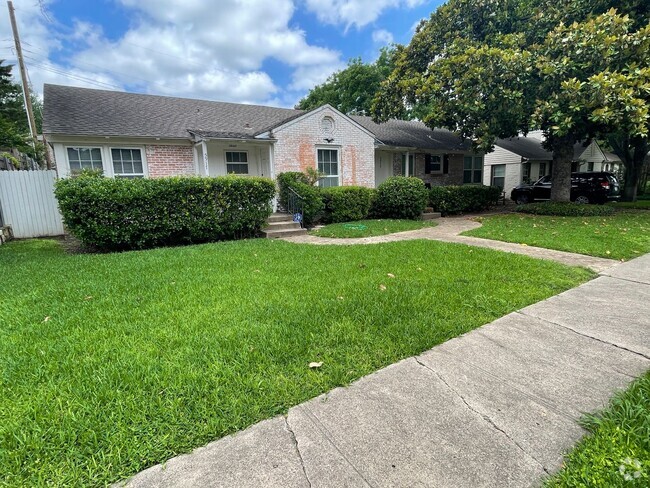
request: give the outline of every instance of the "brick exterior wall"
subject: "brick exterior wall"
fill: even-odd
[[[194,175],[195,173],[193,150],[193,146],[173,145],[147,145],[145,148],[149,177],[154,178],[170,176],[189,175]]]
[[[340,184],[345,186],[354,185],[373,187],[375,182],[374,143],[374,138],[348,119],[337,112],[327,108],[315,112],[302,119],[275,130],[272,135],[277,139],[274,151],[275,174],[290,171],[305,171],[308,167],[317,169],[317,148],[328,149],[339,149],[339,166]],[[334,122],[334,127],[331,133],[323,132],[322,123],[324,117],[330,117]],[[327,143],[326,138],[334,140]]]
[[[440,173],[425,174],[425,153],[415,153],[414,170],[414,175],[420,178],[427,184],[434,186],[463,185],[464,154],[449,154],[448,158],[449,164],[448,163],[449,170],[448,174]],[[395,175],[402,175],[402,154],[396,153],[393,159],[393,169]]]

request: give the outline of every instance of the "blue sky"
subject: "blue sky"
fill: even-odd
[[[173,0],[14,0],[31,82],[38,93],[44,82],[137,92],[249,103],[291,106],[313,86],[323,81],[334,71],[343,68],[350,58],[360,57],[366,62],[375,60],[381,47],[390,42],[408,43],[419,20],[428,17],[442,0]],[[6,9],[0,9],[0,57],[15,64],[10,26]]]

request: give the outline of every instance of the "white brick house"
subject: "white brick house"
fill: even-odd
[[[481,184],[483,180],[483,156],[472,152],[470,144],[446,130],[431,130],[419,122],[394,121],[376,125],[369,117],[348,116],[328,105],[309,111],[117,92],[45,84],[43,131],[55,161],[59,176],[64,177],[83,169],[99,169],[110,177],[158,177],[180,175],[200,175],[217,176],[231,174],[274,177],[281,172],[317,169],[327,175],[319,184],[326,186],[355,185],[374,187],[392,175],[420,176],[428,185]]]

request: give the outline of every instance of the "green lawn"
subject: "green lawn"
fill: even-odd
[[[311,246],[262,239],[114,254],[67,255],[55,240],[13,242],[0,247],[3,290],[0,302],[0,486],[53,486],[104,485],[279,413],[301,402],[479,326],[516,309],[558,293],[594,276],[586,270],[484,249],[427,241],[398,242],[371,246]],[[311,361],[323,362],[321,369],[309,369]]]
[[[639,209],[646,210],[644,209],[650,210],[650,200],[638,200],[635,202],[621,202],[609,203],[616,208],[624,208]]]
[[[378,220],[364,220],[351,222],[331,224],[310,232],[310,234],[321,237],[340,238],[356,238],[376,236],[419,229],[426,227],[432,227],[436,225],[435,221],[422,221],[391,219],[380,219]]]
[[[621,211],[612,216],[600,217],[563,217],[537,216],[521,214],[506,214],[481,218],[482,227],[462,233],[466,235],[509,242],[522,243],[534,246],[615,259],[631,259],[650,251],[650,213],[643,211]]]
[[[564,468],[544,484],[546,488],[590,487],[598,487],[602,488],[619,487],[641,488],[650,486],[650,371],[622,394],[615,397],[608,409],[598,415],[585,417],[583,424],[590,433],[566,456]]]

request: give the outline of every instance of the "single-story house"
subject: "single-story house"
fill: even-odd
[[[496,140],[494,151],[485,155],[485,169],[483,179],[483,184],[498,186],[505,189],[507,196],[511,189],[523,183],[533,182],[551,172],[553,156],[551,152],[542,147],[543,137],[540,131],[534,131],[525,136]],[[586,144],[578,143],[574,144],[574,153],[572,167],[572,171],[617,171],[621,161],[614,155],[603,151],[594,139]]]
[[[44,90],[43,131],[60,176],[64,177],[83,169],[99,169],[111,177],[159,177],[177,175],[204,175],[215,176],[231,174],[273,177],[282,172],[317,169],[327,176],[318,184],[324,186],[355,185],[375,187],[391,175],[418,176],[430,185],[482,184],[483,180],[483,154],[473,152],[471,144],[445,129],[430,130],[423,123],[392,120],[378,125],[370,117],[349,116],[326,104],[310,111],[99,90],[46,84]]]

